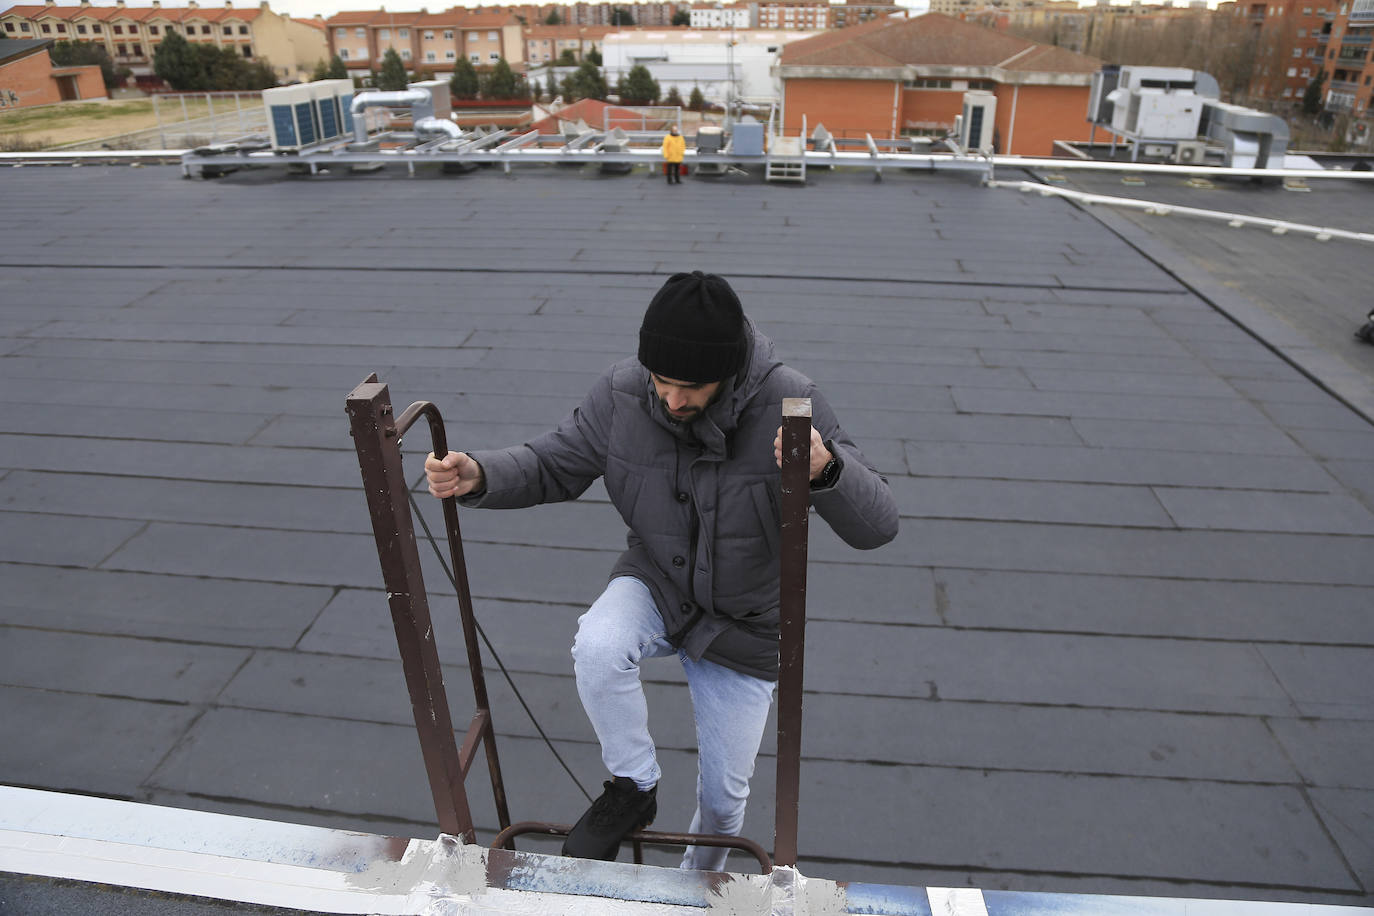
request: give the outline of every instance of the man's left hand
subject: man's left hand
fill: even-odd
[[[811,431],[809,480],[814,481],[818,479],[833,456],[826,447],[822,438],[818,431],[812,426]],[[779,467],[782,467],[782,427],[779,426],[774,444],[775,458]]]

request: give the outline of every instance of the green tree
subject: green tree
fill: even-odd
[[[319,59],[312,74],[312,81],[317,81],[324,80],[329,78],[329,65],[323,59]]]
[[[640,105],[654,105],[660,97],[660,86],[645,66],[641,65],[636,65],[629,70],[622,83],[618,84],[618,91],[622,102]]]
[[[550,68],[547,72],[545,94],[550,102],[558,95],[558,85],[555,79],[554,71]]]
[[[680,8],[673,14],[670,23],[674,27],[682,26],[686,26],[690,25],[690,15],[687,10]]]
[[[248,63],[246,84],[243,88],[254,90],[259,90],[276,87],[278,83],[276,73],[268,61],[264,59],[259,59]]]
[[[452,97],[458,99],[476,99],[480,90],[480,82],[477,72],[467,57],[461,57],[455,62],[454,71],[450,81],[450,92]]]
[[[610,18],[610,25],[615,26],[632,26],[636,24],[631,13],[627,10],[617,6],[612,10]]]
[[[480,94],[483,99],[494,100],[505,100],[517,98],[517,82],[514,74],[509,65],[504,58],[500,58],[488,73],[484,73],[480,81]]]
[[[585,60],[590,62],[597,67],[601,67],[603,64],[603,58],[601,52],[594,47],[585,52]]]
[[[343,60],[337,54],[332,56],[328,68],[327,77],[331,79],[345,79],[349,77],[347,68]]]
[[[570,100],[588,98],[604,100],[609,93],[607,83],[600,69],[589,60],[583,62],[565,82],[565,96]]]
[[[204,89],[204,74],[197,51],[183,36],[175,32],[171,32],[154,48],[153,61],[154,74],[173,89],[178,91]]]
[[[664,99],[664,104],[668,106],[683,107],[683,101],[677,87],[673,86],[669,90]]]
[[[693,89],[689,96],[688,109],[694,111],[699,112],[703,110],[705,106],[705,99],[698,85],[694,85]]]
[[[1323,99],[1322,86],[1325,79],[1325,70],[1319,70],[1317,76],[1311,80],[1305,90],[1302,98],[1301,109],[1304,114],[1312,116],[1321,112]]]
[[[378,88],[384,91],[394,91],[405,90],[407,83],[407,72],[401,57],[394,48],[389,48],[383,56],[382,67],[378,79]]]
[[[561,52],[554,66],[577,66],[578,62],[575,52],[571,49],[565,47]]]
[[[49,50],[50,58],[55,66],[79,66],[96,65],[100,67],[104,84],[107,88],[122,85],[123,81],[119,76],[108,53],[102,45],[89,42],[75,42],[60,39]]]
[[[556,9],[552,9],[543,22],[547,25],[557,26],[562,24],[562,21]]]

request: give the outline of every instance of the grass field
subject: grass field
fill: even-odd
[[[152,99],[139,99],[66,103],[0,112],[0,151],[38,150],[71,143],[105,138],[159,126]],[[159,104],[164,124],[183,121],[182,105],[178,100],[162,100]],[[206,100],[186,98],[186,116],[193,118],[206,116],[210,111]],[[215,111],[234,111],[233,99],[216,100]],[[249,104],[246,95],[242,104]]]

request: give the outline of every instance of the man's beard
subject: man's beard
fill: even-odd
[[[664,399],[660,398],[660,405],[664,414],[671,422],[678,423],[686,423],[691,422],[698,418],[705,410],[700,407],[687,408],[686,412],[675,414]]]

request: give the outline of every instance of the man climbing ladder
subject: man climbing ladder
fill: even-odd
[[[581,618],[572,651],[578,694],[597,735],[609,775],[604,792],[574,826],[563,848],[566,855],[613,860],[624,836],[654,821],[659,773],[639,671],[643,659],[677,654],[687,677],[698,737],[697,809],[689,832],[739,835],[755,761],[778,676],[780,407],[784,398],[811,398],[811,505],[848,545],[875,549],[896,537],[898,512],[889,487],[843,430],[811,381],[773,358],[773,344],[745,317],[738,298],[724,278],[695,271],[671,276],[653,298],[642,320],[637,356],[612,365],[558,428],[513,448],[429,456],[425,464],[431,494],[477,507],[514,508],[576,498],[599,477],[628,527],[628,549],[618,558],[605,591]],[[728,849],[692,846],[684,854],[682,867],[722,871]]]

